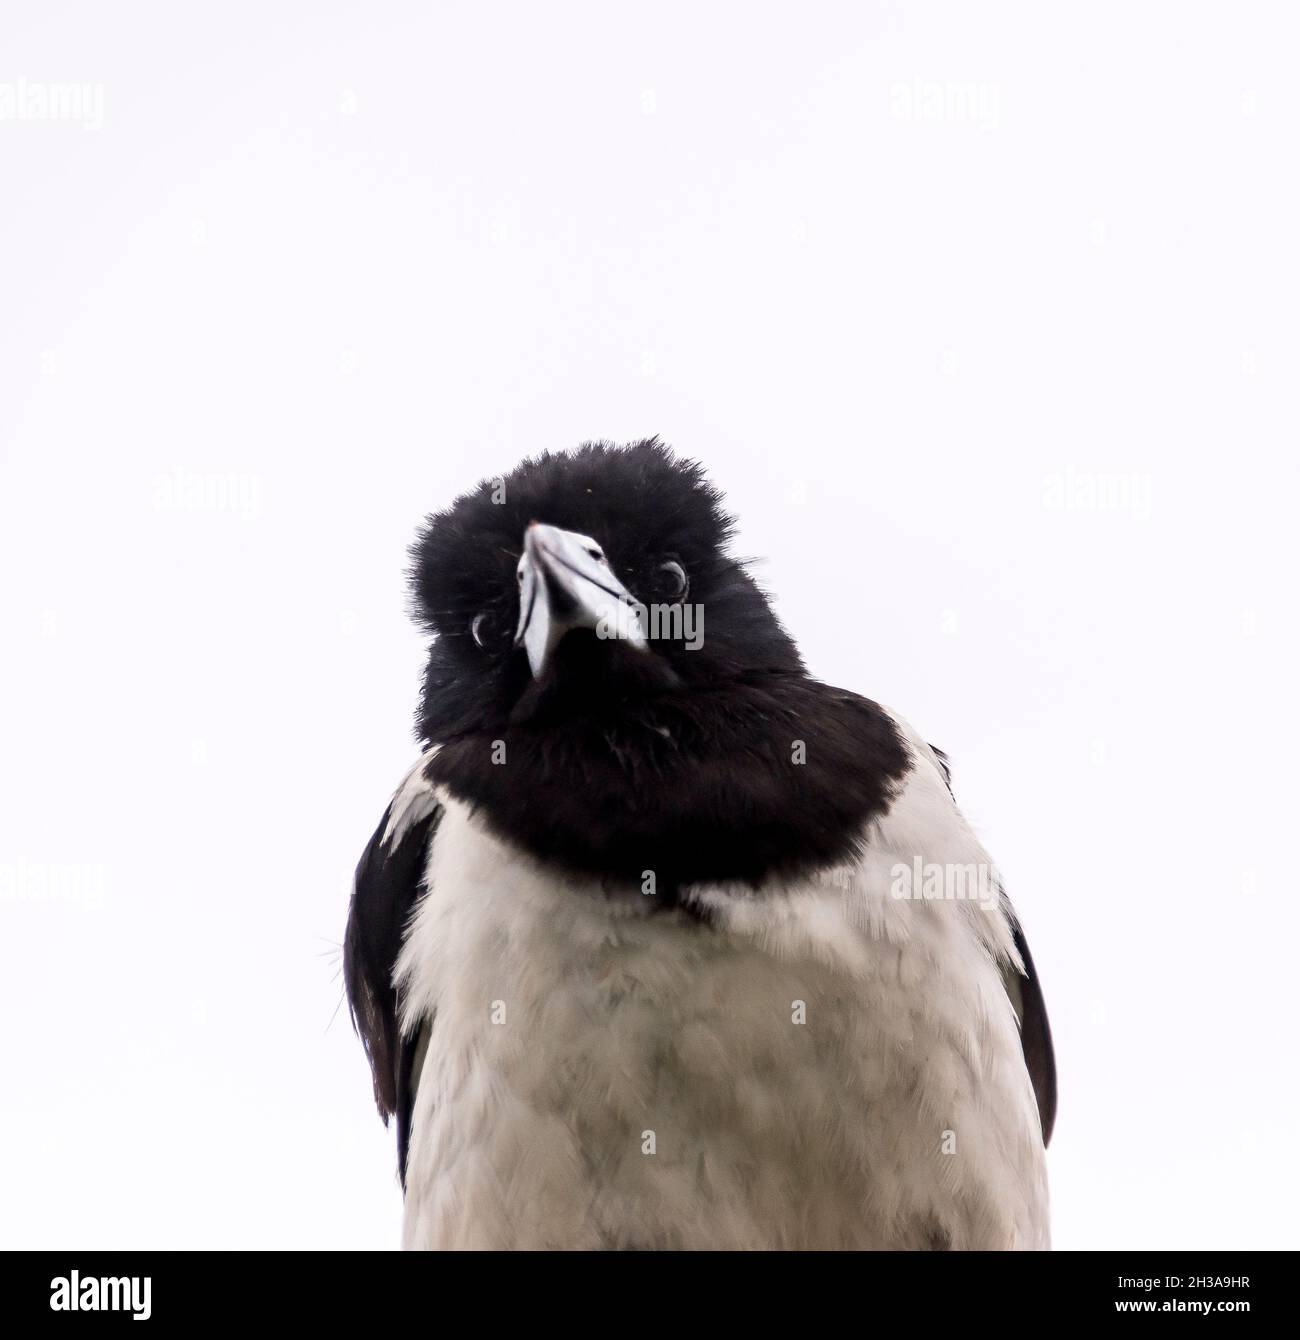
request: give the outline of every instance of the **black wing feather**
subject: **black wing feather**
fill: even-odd
[[[1022,1049],[1038,1103],[1044,1145],[1049,1144],[1055,1121],[1057,1102],[1057,1085],[1053,1043],[1042,991],[1027,941],[1019,922],[1011,911],[1015,945],[1025,969],[1019,979],[1020,1006],[1017,1012],[1020,1018]]]
[[[411,1110],[415,1092],[417,1037],[403,1037],[399,1022],[399,1000],[392,978],[405,931],[423,887],[428,854],[442,814],[426,783],[424,788],[404,786],[387,808],[357,867],[344,944],[344,981],[352,1019],[370,1062],[376,1103],[386,1125],[391,1115],[397,1118],[399,1170],[404,1185]]]

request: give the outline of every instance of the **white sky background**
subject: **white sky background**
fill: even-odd
[[[422,514],[535,449],[657,434],[707,464],[741,518],[740,539],[818,676],[889,703],[951,755],[960,800],[1005,872],[1045,983],[1060,1065],[1061,1113],[1050,1157],[1058,1247],[1297,1247],[1294,837],[1298,288],[1296,15],[1287,4],[512,5],[5,5],[0,22],[0,83],[102,84],[101,126],[0,119],[0,579],[4,613],[0,772],[0,1246],[395,1246],[400,1232],[391,1135],[380,1127],[335,974],[352,866],[408,762],[422,644],[404,616],[404,550]],[[233,476],[235,506],[211,491]]]

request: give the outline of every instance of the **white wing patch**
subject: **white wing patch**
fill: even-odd
[[[436,747],[425,752],[417,763],[406,776],[394,795],[388,822],[381,840],[386,847],[399,843],[410,828],[429,816],[439,802],[433,786],[425,776],[425,770],[437,751]]]

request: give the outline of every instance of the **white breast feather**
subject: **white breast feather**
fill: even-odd
[[[886,817],[869,828],[861,861],[777,893],[697,887],[691,895],[714,914],[711,930],[643,903],[610,902],[595,883],[567,882],[495,837],[450,796],[429,861],[428,883],[397,966],[406,1032],[437,1014],[416,1098],[408,1163],[404,1246],[424,1248],[1042,1248],[1048,1245],[1046,1173],[1037,1110],[999,964],[1015,957],[1004,913],[972,901],[898,900],[891,891],[898,863],[988,864],[989,858],[957,812],[928,748],[908,732],[915,765]]]

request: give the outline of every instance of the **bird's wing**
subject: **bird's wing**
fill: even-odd
[[[366,1051],[372,1072],[376,1103],[385,1123],[395,1114],[397,1121],[399,1171],[404,1184],[412,1105],[426,1037],[403,1036],[399,1025],[397,992],[393,982],[394,969],[408,923],[423,887],[429,851],[443,811],[424,772],[430,755],[424,756],[396,792],[357,866],[344,944],[344,979],[352,1020]]]
[[[1009,963],[1003,970],[1004,983],[1020,1023],[1022,1050],[1037,1100],[1044,1145],[1049,1144],[1055,1120],[1057,1100],[1056,1068],[1050,1028],[1041,987],[1023,930],[1004,892],[1003,902],[1013,929],[1015,946],[1023,966],[1022,973]]]
[[[1019,1021],[1023,1055],[1036,1097],[1044,1145],[1050,1142],[1056,1114],[1057,1100],[1056,1068],[1050,1028],[1043,995],[1035,967],[1021,923],[1004,891],[1002,895],[1002,903],[1013,931],[1015,947],[1020,960],[1020,967],[1009,962],[1003,969],[1004,984]],[[934,746],[929,746],[951,794],[951,774],[947,756]]]

